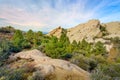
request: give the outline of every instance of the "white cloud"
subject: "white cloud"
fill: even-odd
[[[26,1],[30,1],[28,0],[23,2],[29,4],[22,4],[23,0],[21,3],[21,7],[16,5],[16,7],[12,5],[4,5],[0,6],[0,18],[2,18],[7,19],[6,23],[14,25],[19,28],[24,29],[26,30],[30,28],[31,29],[37,30],[42,29],[46,31],[48,31],[56,27],[61,25],[62,27],[66,27],[66,28],[74,26],[80,23],[81,22],[87,21],[89,19],[95,18],[100,18],[102,21],[107,19],[111,17],[109,16],[108,16],[101,18],[101,16],[98,11],[100,11],[100,9],[106,6],[107,3],[108,5],[108,1],[104,0],[103,0],[99,3],[96,5],[92,5],[92,7],[88,9],[87,9],[90,5],[91,7],[90,3],[87,2],[90,0],[74,0],[77,2],[72,3],[68,3],[71,1],[69,0],[53,0],[55,2],[51,2],[52,0],[44,0],[40,2],[36,3],[29,2],[29,3]],[[108,6],[116,4],[119,2],[117,1],[115,2],[113,2]],[[50,5],[53,3],[54,3],[54,6]],[[26,26],[28,27],[23,27]],[[20,5],[20,2],[19,3]]]

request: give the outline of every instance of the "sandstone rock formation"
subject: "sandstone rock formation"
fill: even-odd
[[[109,23],[103,24],[101,25],[105,26],[107,31],[108,31],[109,35],[107,36],[105,36],[109,38],[114,37],[112,38],[116,37],[120,37],[120,22],[111,22]]]
[[[109,38],[114,37],[112,38],[116,37],[120,37],[120,22],[112,22],[108,23],[100,24],[100,21],[98,20],[90,20],[86,23],[80,24],[72,28],[67,29],[67,35],[71,43],[72,42],[74,41],[72,40],[76,40],[77,42],[83,40],[81,39],[86,39],[86,41],[90,42],[94,42],[93,38],[94,39],[96,37],[103,38],[102,33],[100,29],[100,26],[104,26],[105,27],[108,34],[109,35],[105,35],[104,38]],[[60,27],[59,27],[55,29],[54,30],[47,34],[47,35],[51,36],[50,35],[56,36],[58,39],[60,37],[63,29]]]
[[[109,52],[112,47],[112,45],[110,41],[105,39],[108,39],[118,37],[120,37],[120,22],[113,22],[101,24],[99,20],[90,20],[86,23],[80,24],[72,28],[67,29],[67,35],[71,43],[75,40],[78,42],[83,40],[84,38],[87,42],[91,43],[95,43],[99,41],[105,44],[103,45],[105,46],[107,51]],[[58,38],[61,36],[62,32],[62,28],[60,27],[58,28],[57,28],[50,32],[48,35],[52,35],[57,37]]]
[[[72,40],[76,40],[77,42],[83,40],[81,39],[85,39],[89,42],[93,42],[93,38],[99,34],[100,34],[100,28],[99,30],[100,25],[100,21],[98,20],[91,20],[86,23],[80,24],[72,28],[68,29],[67,30],[67,35],[71,43],[72,42],[74,41]],[[59,27],[55,29],[48,33],[47,35],[50,36],[52,35],[57,37],[58,39],[61,35],[62,29],[63,28]]]
[[[89,77],[90,74],[77,66],[67,61],[62,60],[58,59],[53,59],[44,55],[44,54],[39,51],[35,49],[35,50],[26,51],[18,53],[13,56],[10,57],[10,59],[14,59],[18,58],[25,59],[31,59],[34,61],[32,62],[33,64],[32,66],[38,70],[42,72],[42,74],[46,75],[50,74],[54,74],[55,80],[90,80]]]
[[[67,35],[69,38],[71,43],[73,40],[76,40],[77,42],[83,40],[81,39],[85,39],[90,42],[91,41],[93,41],[93,38],[99,34],[100,32],[99,28],[100,26],[100,22],[97,20],[91,20],[86,23],[80,24],[75,27],[68,29]]]
[[[60,38],[61,34],[63,30],[60,26],[59,27],[53,30],[46,35],[51,36],[57,36],[55,37]]]

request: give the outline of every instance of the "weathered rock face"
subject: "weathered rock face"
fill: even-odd
[[[33,65],[37,70],[41,71],[44,75],[50,74],[54,74],[56,79],[54,80],[70,80],[68,79],[73,80],[90,80],[89,76],[90,74],[77,66],[67,61],[62,60],[58,59],[53,59],[44,55],[44,54],[39,51],[35,49],[36,50],[34,50],[23,52],[18,53],[11,57],[12,58],[16,59],[15,58],[30,59],[35,60],[33,61],[34,65]]]
[[[109,38],[114,37],[112,38],[116,37],[120,37],[120,22],[112,22],[103,24],[100,24],[100,21],[98,20],[90,20],[86,23],[80,24],[72,28],[68,29],[67,30],[67,35],[71,43],[72,42],[74,41],[72,40],[76,40],[77,42],[83,40],[81,39],[86,39],[86,41],[90,42],[94,42],[93,38],[97,37],[102,38],[103,38],[102,33],[100,29],[100,27],[101,25],[104,26],[105,27],[108,34],[109,35],[105,35],[104,38]],[[59,27],[55,29],[48,34],[46,35],[50,35],[48,36],[52,35],[57,37],[58,39],[60,37],[62,32],[62,28],[60,27]]]
[[[72,40],[76,40],[78,42],[83,40],[84,38],[87,42],[94,43],[95,43],[99,41],[103,43],[104,43],[104,46],[106,46],[106,50],[109,52],[112,47],[112,45],[110,44],[106,44],[107,43],[112,43],[108,40],[105,39],[109,38],[120,37],[120,22],[113,22],[102,24],[101,25],[99,20],[90,20],[86,23],[80,24],[72,28],[68,29],[67,30],[67,35],[71,43],[74,41]],[[58,39],[61,35],[62,33],[62,28],[56,28],[56,29],[52,31],[47,35],[52,34],[54,37],[55,35]],[[102,29],[104,26],[105,30],[101,29],[102,26]]]
[[[109,35],[107,36],[105,36],[109,38],[111,37],[115,38],[113,37],[120,37],[120,22],[111,22],[109,23],[103,24],[101,25],[105,26],[107,31],[108,31]]]
[[[57,36],[55,37],[60,38],[61,34],[63,30],[60,26],[59,27],[53,30],[46,35],[51,36]]]
[[[88,23],[81,24],[75,27],[68,29],[67,35],[69,38],[71,43],[73,40],[76,40],[77,42],[83,40],[81,39],[85,39],[90,42],[91,41],[93,40],[93,37],[97,36],[100,32],[99,26],[100,28],[100,22],[97,20],[91,20],[87,22]]]
[[[67,35],[71,43],[72,42],[74,41],[72,40],[76,40],[77,42],[83,40],[81,39],[85,39],[89,42],[93,42],[93,37],[98,36],[96,35],[100,34],[100,28],[99,30],[100,24],[101,23],[97,20],[91,20],[86,23],[80,24],[72,28],[68,29],[67,30]],[[61,34],[63,29],[60,27],[57,28],[48,33],[47,35],[50,36],[52,35],[58,37],[56,38],[60,38]]]

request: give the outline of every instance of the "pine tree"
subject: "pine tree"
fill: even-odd
[[[34,34],[35,33],[31,30],[29,30],[26,34],[26,40],[32,44],[33,44]]]
[[[23,43],[24,38],[22,32],[19,30],[17,30],[14,35],[12,40],[14,45],[17,46],[21,46],[22,41]]]
[[[22,44],[24,40],[24,38],[22,32],[23,31],[17,30],[16,31],[12,39],[12,42],[14,46],[14,51],[16,52],[21,50],[22,48]]]
[[[94,55],[105,54],[106,52],[106,50],[103,43],[99,42],[97,42],[94,47],[93,51],[92,52],[96,54]]]

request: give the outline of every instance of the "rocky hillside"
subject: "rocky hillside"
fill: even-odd
[[[77,42],[82,40],[83,39],[87,39],[87,41],[90,40],[88,41],[94,40],[92,39],[100,33],[100,28],[99,30],[100,24],[101,23],[97,20],[91,20],[86,23],[80,24],[74,27],[67,30],[67,35],[72,43],[73,40],[76,40]]]
[[[22,59],[25,59],[30,61],[24,62],[24,66],[26,62],[28,64],[25,66],[31,65],[33,66],[30,66],[36,68],[34,69],[41,72],[43,74],[41,75],[48,76],[48,75],[52,76],[52,79],[50,80],[69,80],[67,79],[72,80],[90,80],[89,77],[90,74],[77,66],[69,62],[63,60],[57,59],[53,59],[49,57],[45,56],[46,55],[41,52],[35,49],[35,50],[26,51],[15,54],[14,56],[10,56],[10,57],[9,61],[11,62],[8,66],[11,68],[15,68],[13,69],[23,67],[23,61],[22,64],[20,63]],[[18,61],[16,62],[14,64],[14,61]],[[31,61],[30,63],[28,62]]]
[[[109,22],[111,23],[101,24],[101,25],[105,26],[107,31],[108,31],[109,35],[107,36],[105,36],[109,38],[112,37],[118,37],[116,36],[120,37],[120,22]]]
[[[113,22],[101,24],[99,20],[89,20],[88,22],[80,24],[76,26],[69,29],[67,29],[67,35],[71,43],[72,42],[74,41],[72,40],[76,40],[77,42],[83,40],[81,39],[86,39],[86,41],[91,42],[95,42],[99,40],[95,40],[95,38],[101,40],[99,41],[103,42],[105,41],[101,39],[105,38],[118,37],[116,36],[120,37],[120,22]],[[48,35],[52,35],[57,37],[59,38],[61,34],[62,30],[62,28],[60,27],[55,29],[49,33],[48,34]]]

